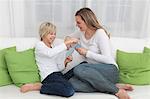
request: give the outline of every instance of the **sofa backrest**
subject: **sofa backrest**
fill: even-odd
[[[21,51],[26,50],[30,48],[33,48],[35,45],[39,40],[40,39],[36,38],[32,37],[34,38],[0,38],[0,49],[6,48],[9,47],[16,46],[17,51]],[[55,41],[56,45],[58,42],[58,44],[64,40],[61,39],[56,39]]]
[[[115,49],[119,49],[121,50],[135,52],[135,51],[140,52],[142,51],[144,46],[147,46],[150,42],[150,40],[141,39],[131,38],[125,38],[117,37],[113,37],[110,39],[113,50],[112,49],[113,53],[117,50]],[[16,46],[19,51],[34,47],[37,41],[38,43],[39,39],[37,38],[32,37],[30,38],[0,38],[0,49],[6,48],[7,47]],[[58,38],[54,41],[56,41],[56,43],[63,41],[63,40]]]
[[[112,49],[112,53],[115,59],[116,54],[116,50],[119,49],[124,51],[133,52],[142,52],[144,47],[145,46],[150,45],[150,40],[139,39],[131,38],[123,38],[117,37],[113,37],[109,40],[111,41]],[[0,49],[6,48],[9,47],[16,46],[17,51],[21,51],[26,50],[30,48],[33,48],[35,45],[39,40],[38,38],[0,38]],[[73,67],[79,64],[82,60],[81,59],[83,58],[79,58],[80,56],[75,50],[73,54],[73,58],[74,60],[72,62],[68,64],[67,69],[63,72],[66,72],[72,68]],[[56,44],[60,44],[60,42],[64,42],[62,41],[64,40],[57,38],[55,41]]]
[[[0,49],[1,49],[9,47],[16,46],[17,50],[18,51],[22,51],[27,49],[32,48],[36,45],[34,44],[39,40],[36,38],[0,38]]]
[[[129,38],[114,37],[113,37],[109,40],[111,40],[112,50],[113,55],[115,58],[116,54],[116,51],[117,49],[129,52],[142,52],[145,45],[146,47],[148,44],[148,43],[147,39],[143,39]]]
[[[143,48],[143,47],[148,45],[150,40],[139,39],[131,38],[125,38],[117,37],[113,37],[110,39],[112,47],[112,52],[114,56],[117,49],[118,49],[126,51],[135,52],[142,52]],[[0,38],[0,49],[1,49],[9,47],[16,46],[18,51],[20,51],[25,50],[29,48],[33,48],[35,45],[39,40],[38,38]],[[57,38],[55,41],[55,43],[58,43],[64,41],[61,39]]]

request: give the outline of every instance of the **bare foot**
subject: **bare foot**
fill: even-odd
[[[129,91],[133,91],[133,86],[129,84],[116,84],[116,85],[119,89],[123,89]]]
[[[124,89],[119,89],[118,93],[114,94],[120,99],[131,99],[127,93]]]
[[[24,93],[29,91],[33,91],[40,90],[42,85],[41,83],[31,83],[23,85],[22,85],[20,89],[20,91]]]

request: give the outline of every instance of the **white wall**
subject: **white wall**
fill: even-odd
[[[98,18],[98,19],[106,29],[112,36],[119,37],[141,38],[145,38],[150,37],[150,0],[0,0],[0,37],[4,36],[13,37],[37,37],[38,35],[38,29],[40,24],[44,21],[49,21],[53,23],[57,26],[57,31],[58,37],[63,37],[75,31],[76,29],[74,15],[76,11],[83,7],[90,7],[94,12]]]

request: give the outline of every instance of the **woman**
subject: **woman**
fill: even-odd
[[[74,33],[72,34],[68,37],[65,39],[74,38],[72,37],[78,38],[80,39],[80,43],[82,47],[76,49],[79,54],[85,57],[85,61],[87,62],[83,62],[77,66],[73,68],[74,74],[74,76],[69,80],[72,84],[75,90],[75,91],[84,92],[95,92],[95,91],[113,94],[119,98],[120,99],[130,99],[130,98],[127,93],[126,90],[132,90],[132,86],[130,85],[124,85],[122,86],[118,84],[117,85],[119,73],[117,65],[111,53],[110,41],[109,40],[109,35],[105,29],[100,25],[94,13],[88,8],[83,8],[76,12],[75,16],[76,24],[79,28],[82,33]]]

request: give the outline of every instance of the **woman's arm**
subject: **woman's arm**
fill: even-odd
[[[90,59],[94,60],[98,62],[110,64],[114,64],[115,62],[111,54],[111,51],[109,39],[105,32],[102,30],[98,30],[98,33],[96,33],[95,38],[97,46],[100,52],[101,53],[96,53],[90,50],[83,48],[78,48],[77,50],[79,53],[80,54]]]
[[[92,52],[93,51],[88,50],[86,54],[86,57],[97,61],[99,62],[111,64],[115,62],[111,53],[110,43],[109,38],[105,32],[101,29],[102,30],[98,30],[98,34],[97,32],[95,38],[96,36],[96,44],[97,44],[100,51],[100,54]]]

